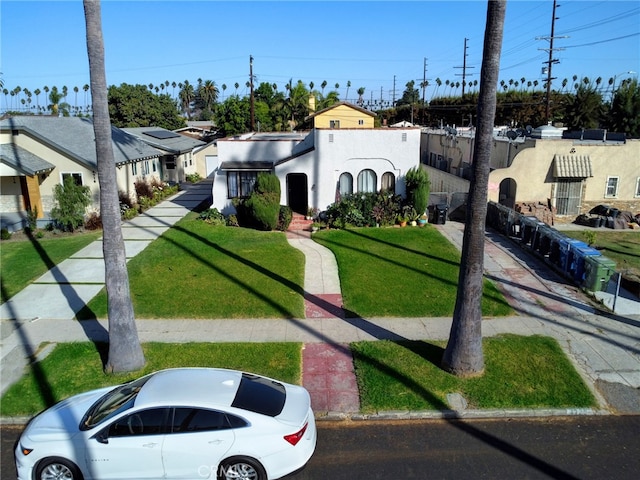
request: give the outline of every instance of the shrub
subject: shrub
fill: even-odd
[[[280,182],[277,176],[273,174],[261,173],[257,177],[253,191],[248,199],[244,203],[249,213],[257,228],[264,230],[276,230],[278,223],[280,208]]]
[[[219,212],[217,208],[209,208],[199,214],[198,218],[210,224],[215,225],[222,225],[222,226],[226,225],[226,220],[223,214]]]
[[[141,203],[142,198],[146,198],[151,199],[153,198],[153,188],[146,180],[142,178],[138,178],[134,183],[136,193],[139,203]]]
[[[28,229],[31,231],[36,231],[37,229],[37,223],[38,211],[37,206],[32,209],[28,209],[27,211],[27,215]]]
[[[233,214],[232,214],[227,217],[227,226],[235,227],[239,227],[239,224],[237,216]]]
[[[430,181],[427,171],[420,166],[416,167],[413,167],[408,170],[405,177],[407,204],[412,206],[419,215],[425,213],[428,204],[430,189]]]
[[[291,223],[293,215],[292,211],[290,207],[285,205],[280,205],[279,215],[277,229],[280,231],[286,231]]]
[[[0,231],[0,239],[3,240],[8,240],[11,238],[11,234],[7,228],[2,228]]]
[[[199,182],[201,180],[201,176],[197,173],[193,173],[191,174],[187,174],[185,177],[188,182],[195,183]]]
[[[55,204],[50,213],[52,219],[62,230],[73,231],[84,224],[84,216],[86,209],[91,203],[91,195],[89,187],[76,184],[75,179],[71,176],[66,176],[62,185],[59,184],[54,187],[54,200]]]
[[[102,223],[101,216],[98,212],[94,211],[86,216],[84,224],[85,229],[90,230],[98,230],[102,229]]]

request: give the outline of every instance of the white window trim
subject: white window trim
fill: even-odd
[[[82,172],[78,172],[66,171],[60,173],[60,184],[64,186],[64,177],[65,175],[69,175],[73,176],[77,175],[80,177],[81,181],[81,185],[86,185],[84,178],[84,176]]]
[[[618,196],[619,182],[619,176],[607,176],[607,181],[605,187],[604,199],[605,198],[617,198]],[[609,190],[610,180],[616,179],[615,186],[615,191],[612,195],[608,193]]]

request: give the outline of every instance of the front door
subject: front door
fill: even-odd
[[[292,211],[303,215],[307,215],[308,209],[308,187],[306,174],[298,173],[287,174],[287,195],[288,205],[292,210]]]

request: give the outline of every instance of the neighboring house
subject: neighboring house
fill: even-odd
[[[161,151],[159,166],[159,176],[163,181],[171,183],[177,183],[184,182],[187,175],[197,173],[204,172],[205,168],[204,165],[198,167],[192,151],[196,148],[206,145],[205,142],[159,127],[138,127],[134,128],[123,128],[124,131],[152,147]]]
[[[56,185],[61,184],[66,176],[72,176],[78,183],[90,187],[94,209],[99,210],[99,189],[94,132],[91,119],[75,117],[33,116],[17,116],[0,120],[0,209],[3,219],[3,226],[12,229],[23,229],[26,210],[38,211],[38,218],[43,218],[54,204],[53,192]],[[116,167],[118,189],[135,197],[134,183],[137,179],[153,174],[156,170],[160,152],[139,141],[117,128],[112,127],[113,150]]]
[[[360,192],[374,192],[384,189],[401,195],[405,194],[404,176],[409,168],[419,165],[420,129],[384,128],[372,128],[375,115],[359,107],[344,102],[308,116],[314,123],[314,129],[308,132],[272,133],[248,133],[218,140],[218,165],[213,176],[213,206],[225,214],[234,213],[233,199],[249,196],[259,172],[270,172],[276,174],[281,181],[281,204],[290,206],[294,212],[306,214],[310,208],[325,209],[342,195]],[[344,127],[353,124],[353,129]]]
[[[491,171],[489,179],[489,200],[512,208],[519,204],[539,204],[551,207],[557,215],[572,219],[600,204],[606,204],[619,209],[636,213],[640,210],[640,140],[626,140],[623,135],[607,133],[603,130],[592,130],[581,132],[567,132],[551,126],[541,126],[523,137],[507,130],[496,132],[491,157]],[[475,140],[473,131],[459,131],[452,129],[423,132],[421,152],[422,163],[428,165],[431,178],[431,191],[451,193],[468,190]]]
[[[195,160],[197,172],[201,177],[206,178],[214,172],[218,165],[218,152],[217,141],[213,141],[202,146],[194,148],[193,153]]]
[[[204,142],[212,142],[218,135],[218,129],[212,121],[187,121],[187,126],[179,129],[174,130],[174,132],[179,133]]]

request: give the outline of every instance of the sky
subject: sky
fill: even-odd
[[[358,88],[365,87],[364,101],[400,99],[408,81],[415,81],[417,89],[424,78],[429,82],[424,99],[445,93],[445,82],[462,82],[463,72],[467,82],[479,81],[487,6],[485,0],[345,1],[188,1],[180,0],[150,1],[102,0],[102,19],[108,85],[178,83],[186,80],[195,85],[198,79],[214,81],[220,90],[220,100],[234,94],[248,94],[249,64],[252,55],[255,86],[262,82],[275,83],[281,92],[289,81],[313,82],[316,90],[326,80],[326,92],[337,89],[342,100],[356,101]],[[60,1],[0,0],[0,71],[5,90],[19,86],[33,91],[48,86],[79,88],[77,104],[84,104],[83,85],[90,83],[82,0]],[[626,78],[636,78],[640,69],[640,2],[636,0],[558,0],[554,30],[552,75],[555,89],[564,78],[602,77],[604,85],[614,76],[617,84]],[[500,67],[500,80],[538,81],[541,86],[547,75],[541,72],[549,58],[553,0],[508,0]],[[10,96],[0,96],[0,111],[6,110]],[[169,86],[165,92],[176,96],[179,89]],[[72,95],[66,99],[73,106],[75,101]],[[443,85],[437,90],[436,79],[440,79]]]

